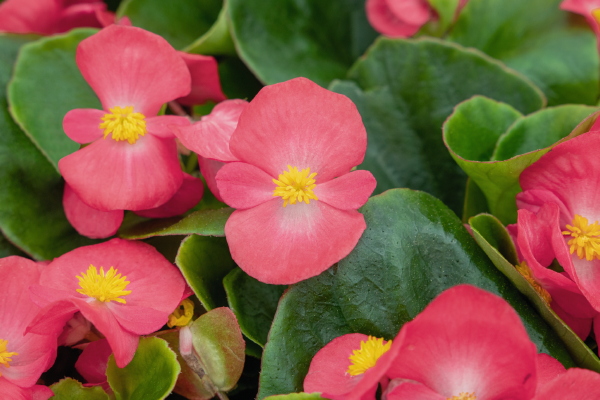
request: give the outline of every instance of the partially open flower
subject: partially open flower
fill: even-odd
[[[432,16],[433,12],[427,0],[367,0],[366,5],[367,16],[371,24],[378,32],[391,37],[409,37],[415,34]]]

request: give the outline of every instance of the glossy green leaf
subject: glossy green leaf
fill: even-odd
[[[251,101],[263,86],[241,60],[237,57],[220,57],[218,64],[219,73],[223,92],[229,99],[243,99]]]
[[[470,178],[467,180],[467,184],[465,196],[465,201],[463,209],[462,219],[463,223],[468,223],[468,219],[471,217],[481,213],[485,213],[489,212],[487,202],[485,195],[476,183]]]
[[[228,8],[228,3],[225,2],[216,20],[210,29],[198,39],[184,49],[184,51],[197,54],[220,55],[237,55],[234,44],[230,34],[227,22]]]
[[[160,219],[154,219],[150,220],[143,218],[138,218],[132,217],[132,223],[123,223],[118,233],[119,237],[127,239],[143,239],[155,236],[180,235],[187,235],[194,234],[204,236],[225,236],[224,229],[226,221],[234,210],[228,207],[217,209],[207,209],[194,212],[186,216]]]
[[[437,25],[436,32],[442,33],[446,31],[455,21],[456,12],[459,4],[460,0],[428,0],[429,3],[436,12],[438,16],[438,20],[433,22]]]
[[[505,224],[515,223],[517,215],[515,195],[521,191],[518,180],[522,171],[536,161],[556,144],[585,132],[589,130],[595,119],[596,113],[577,126],[584,118],[594,112],[596,108],[579,105],[569,105],[548,108],[524,117],[519,115],[511,106],[479,96],[458,105],[443,126],[444,138],[447,147],[455,161],[473,180],[485,194],[490,211]]]
[[[12,74],[13,66],[20,47],[32,39],[32,37],[3,35],[0,39],[0,202],[0,228],[3,234],[14,246],[3,240],[2,248],[13,254],[16,246],[34,258],[40,260],[52,259],[80,246],[95,243],[79,235],[71,226],[65,217],[62,205],[63,184],[62,179],[50,163],[16,124],[9,114],[6,96],[6,86]],[[42,112],[48,107],[44,105]]]
[[[259,79],[266,84],[273,84],[301,76],[306,77],[323,86],[327,86],[333,79],[343,78],[352,64],[376,38],[377,34],[371,27],[366,19],[364,0],[307,0],[303,1],[287,0],[228,0],[231,31],[239,55]]]
[[[469,0],[459,17],[448,39],[469,47],[475,47],[526,75],[543,90],[548,98],[549,105],[555,105],[571,103],[596,104],[599,92],[599,64],[596,40],[591,30],[586,27],[570,26],[570,15],[559,7],[563,0]]]
[[[406,189],[395,189],[371,198],[360,210],[366,219],[367,228],[353,251],[336,266],[318,276],[291,286],[281,299],[263,355],[259,400],[270,395],[302,391],[304,378],[314,354],[333,339],[345,334],[355,332],[391,339],[397,335],[403,324],[411,320],[444,290],[461,283],[471,284],[501,296],[518,312],[533,342],[537,345],[538,351],[548,353],[570,368],[574,363],[559,338],[504,275],[498,271],[451,210],[440,201],[425,193]]]
[[[78,150],[81,146],[67,137],[62,128],[63,119],[68,111],[78,108],[87,108],[102,109],[100,101],[81,75],[75,60],[77,46],[84,39],[96,33],[97,29],[77,29],[63,35],[46,37],[23,46],[16,63],[13,78],[8,87],[8,97],[11,113],[14,118],[44,155],[49,159],[58,172],[58,162],[61,158]]]
[[[579,367],[585,368],[600,372],[600,360],[585,344],[556,314],[526,279],[518,272],[514,266],[518,261],[516,250],[508,233],[500,221],[491,215],[483,214],[474,217],[469,220],[476,241],[486,253],[495,265],[531,303],[544,320],[554,329]]]
[[[182,241],[175,262],[182,272],[186,280],[197,296],[206,310],[211,310],[218,307],[227,306],[227,297],[222,283],[227,274],[236,267],[231,255],[225,238],[190,235]]]
[[[358,168],[371,171],[377,180],[376,194],[395,187],[405,187],[426,191],[441,199],[457,213],[462,211],[466,176],[445,149],[440,128],[456,104],[479,93],[510,104],[522,112],[529,113],[542,107],[544,102],[541,92],[518,74],[477,51],[433,39],[401,40],[382,38],[352,68],[348,76],[356,82],[339,81],[333,83],[330,89],[347,96],[356,104],[368,132],[368,144],[364,162]]]
[[[174,48],[181,50],[188,46],[209,31],[217,19],[223,4],[223,0],[179,0],[175,1],[155,0],[126,0],[121,3],[117,12],[117,18],[127,16],[133,25],[158,34],[168,41]]]
[[[66,378],[54,384],[49,388],[55,393],[51,400],[109,400],[109,396],[107,394],[100,386],[90,387],[85,387],[79,382],[70,378]]]
[[[242,374],[245,358],[245,344],[235,316],[228,307],[220,307],[212,310],[201,316],[190,326],[193,336],[193,345],[195,353],[199,358],[204,370],[212,382],[219,390],[227,391],[233,388]]]
[[[325,398],[321,397],[319,393],[290,393],[292,394],[270,396],[265,399],[268,400],[321,400]]]
[[[274,317],[280,297],[286,289],[287,285],[271,285],[263,283],[251,277],[239,268],[236,268],[229,273],[223,281],[229,306],[235,314],[237,318],[241,329],[245,336],[246,336],[262,347],[266,344],[270,327]]]
[[[107,374],[108,382],[115,393],[117,400],[160,400],[166,398],[173,389],[181,369],[175,353],[170,349],[166,341],[155,337],[141,337],[139,343],[138,348],[132,361],[124,368],[118,368],[114,359],[114,355],[110,356],[107,368]]]

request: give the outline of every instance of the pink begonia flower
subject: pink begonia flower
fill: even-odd
[[[291,284],[319,274],[350,253],[366,228],[364,217],[356,210],[366,203],[377,183],[370,172],[363,170],[350,172],[352,168],[362,163],[367,145],[366,131],[355,105],[345,96],[331,92],[304,78],[296,79],[263,88],[242,112],[229,144],[230,153],[240,161],[228,163],[221,168],[216,177],[220,195],[226,204],[237,209],[229,218],[225,227],[225,234],[234,260],[246,273],[262,282],[274,284]]]
[[[50,389],[36,384],[42,373],[48,369],[54,363],[57,347],[57,338],[62,329],[62,324],[48,324],[45,334],[26,333],[26,328],[41,309],[29,299],[28,287],[37,284],[40,278],[40,269],[38,264],[30,260],[16,256],[0,258],[0,397],[10,399],[47,399],[54,395]]]
[[[412,321],[405,324],[390,346],[382,341],[375,343],[359,343],[353,338],[348,340],[349,347],[342,349],[343,339],[336,339],[319,351],[311,363],[304,385],[304,392],[320,392],[324,397],[336,400],[373,400],[378,383],[383,382],[384,397],[388,400],[438,400],[457,399],[498,400],[502,399],[529,400],[535,395],[537,379],[537,362],[536,346],[530,340],[518,314],[500,297],[469,285],[460,285],[445,291],[435,299]],[[554,369],[545,359],[541,363],[548,370]],[[320,357],[321,352],[330,353],[328,357]],[[552,375],[551,370],[543,376]]]
[[[76,369],[89,384],[98,385],[103,385],[107,383],[106,371],[110,355],[113,353],[111,347],[106,339],[102,339],[90,343],[84,348],[75,365]]]
[[[190,125],[187,118],[175,116],[156,116],[164,103],[188,95],[191,83],[190,74],[182,58],[162,37],[135,27],[112,25],[81,42],[77,50],[76,60],[82,74],[100,99],[104,110],[86,109],[71,110],[64,118],[63,127],[66,134],[76,142],[89,145],[59,160],[59,168],[64,178],[81,200],[94,209],[102,211],[125,210],[144,210],[157,207],[165,203],[177,192],[183,181],[175,140],[168,125]]]
[[[596,311],[600,311],[600,223],[600,208],[598,204],[598,189],[600,185],[600,161],[596,155],[600,147],[600,133],[592,131],[557,145],[539,160],[523,171],[520,177],[520,185],[524,191],[516,196],[518,208],[528,210],[539,215],[545,205],[548,210],[547,215],[545,233],[551,242],[554,255],[570,279],[576,283],[579,289]]]
[[[0,6],[0,32],[25,33],[35,33],[43,35],[48,35],[65,32],[78,27],[102,27],[106,23],[114,19],[114,14],[106,10],[106,4],[99,0],[5,0]]]
[[[178,269],[168,261],[150,245],[140,242],[133,242],[120,239],[114,239],[95,245],[81,247],[55,259],[42,272],[39,285],[32,285],[29,290],[33,301],[43,309],[29,326],[27,331],[43,334],[48,324],[54,321],[60,321],[64,324],[76,311],[80,311],[107,339],[114,353],[117,365],[121,368],[128,364],[134,356],[140,335],[149,334],[161,328],[168,320],[168,316],[179,305],[185,288],[185,282]]]
[[[211,113],[202,117],[200,121],[196,122],[190,126],[171,126],[173,132],[185,147],[197,153],[200,169],[211,191],[219,201],[223,201],[219,192],[216,181],[216,174],[225,163],[239,161],[230,151],[229,144],[231,137],[238,124],[239,117],[248,104],[245,100],[234,99],[224,101],[214,107]]]
[[[77,312],[66,324],[63,329],[63,331],[58,338],[58,346],[72,346],[86,338],[91,330],[91,322],[86,319],[80,312]]]

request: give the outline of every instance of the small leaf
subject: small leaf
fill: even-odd
[[[71,378],[66,378],[50,386],[50,389],[55,393],[51,400],[109,400],[108,394],[99,386],[89,387],[85,387],[79,382]]]
[[[166,341],[155,337],[141,337],[139,343],[138,348],[132,361],[124,368],[118,368],[114,359],[114,355],[111,355],[108,362],[107,373],[108,382],[115,393],[117,400],[161,400],[167,397],[173,389],[181,369],[175,353],[170,349]]]
[[[233,388],[241,376],[245,359],[245,344],[235,316],[229,308],[221,307],[212,310],[201,316],[190,326],[193,336],[193,347],[201,362],[203,368],[214,385],[221,391],[227,391]]]
[[[285,395],[276,395],[265,398],[265,400],[320,400],[326,398],[321,397],[319,393],[307,393],[301,392],[303,393],[292,393]]]

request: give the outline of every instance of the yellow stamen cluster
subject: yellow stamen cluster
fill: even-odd
[[[104,130],[103,134],[105,139],[110,133],[115,141],[127,140],[130,144],[134,144],[138,140],[140,135],[143,136],[147,133],[145,117],[142,113],[133,113],[133,106],[129,106],[122,108],[118,106],[110,109],[110,113],[107,113],[101,118],[103,122],[99,124],[99,128]]]
[[[449,400],[476,400],[476,397],[474,393],[470,393],[466,392],[462,393],[462,392],[457,396],[453,396],[449,398],[446,399]]]
[[[8,342],[9,341],[0,339],[0,364],[5,366],[6,368],[10,368],[9,362],[12,362],[12,357],[18,355],[18,353],[14,352],[8,352],[7,350],[7,346]],[[1,372],[0,376],[2,376]]]
[[[189,324],[192,319],[194,310],[194,303],[188,299],[184,299],[175,310],[172,314],[169,315],[168,323],[167,324],[169,328],[173,328],[175,326],[185,326]]]
[[[361,349],[354,350],[352,355],[349,358],[351,364],[346,372],[352,376],[360,375],[376,365],[377,360],[391,348],[392,342],[391,340],[384,344],[383,339],[369,336],[367,342],[361,341]]]
[[[534,276],[526,261],[524,261],[519,264],[515,266],[517,270],[532,286],[536,291],[543,299],[546,303],[551,304],[552,299],[549,293],[536,281]]]
[[[278,180],[274,179],[272,180],[277,186],[274,191],[273,197],[280,196],[285,200],[283,207],[286,207],[288,203],[291,204],[296,204],[297,202],[309,204],[310,199],[319,200],[313,192],[313,190],[316,186],[314,178],[318,173],[310,173],[310,168],[303,169],[299,172],[297,167],[292,167],[288,164],[288,170],[279,175]]]
[[[588,220],[580,215],[576,215],[572,222],[573,225],[566,225],[567,230],[562,232],[563,235],[571,236],[573,238],[568,241],[568,245],[570,245],[570,253],[573,254],[576,250],[579,259],[583,259],[585,254],[586,260],[591,261],[596,257],[596,258],[600,259],[600,226],[596,220],[593,225],[588,225]]]
[[[81,273],[82,276],[76,276],[79,281],[79,286],[82,288],[75,290],[79,293],[92,297],[101,302],[106,302],[115,301],[126,305],[126,301],[119,297],[129,295],[132,292],[124,290],[130,282],[126,280],[126,276],[121,277],[121,274],[117,274],[117,270],[111,267],[107,273],[104,272],[103,267],[100,268],[100,274],[92,264],[89,268],[86,272]]]

